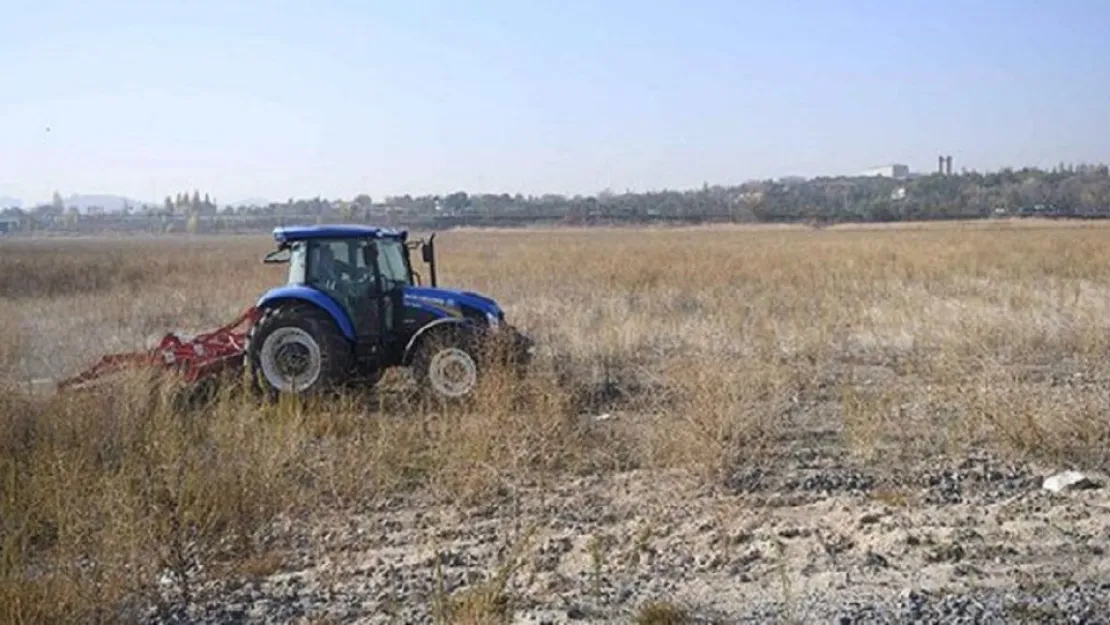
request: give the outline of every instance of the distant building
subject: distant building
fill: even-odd
[[[0,235],[21,231],[22,226],[22,221],[19,217],[13,216],[0,216]]]
[[[887,177],[897,179],[906,179],[910,177],[909,166],[902,164],[891,164],[869,169],[859,173],[858,176],[863,177]]]

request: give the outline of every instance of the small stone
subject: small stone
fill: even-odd
[[[868,551],[865,558],[865,562],[869,566],[881,568],[889,568],[889,563],[886,557],[878,553],[872,551]]]
[[[882,515],[878,513],[869,513],[862,516],[859,521],[859,525],[862,526],[871,525],[877,523],[882,519]]]
[[[1042,484],[1043,488],[1051,492],[1058,493],[1068,490],[1073,490],[1096,489],[1102,487],[1100,484],[1081,472],[1068,470],[1049,477],[1045,478]]]

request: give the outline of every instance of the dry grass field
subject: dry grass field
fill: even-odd
[[[198,331],[228,322],[284,274],[259,260],[271,248],[268,237],[0,241],[0,591],[0,622],[374,622],[641,622],[826,622],[840,614],[862,623],[989,613],[1006,622],[1050,622],[1085,613],[1094,623],[1110,614],[1103,550],[1110,535],[1110,501],[1101,489],[1052,495],[1039,488],[1041,477],[1068,467],[1097,473],[1110,468],[1110,228],[992,223],[905,228],[738,228],[456,231],[437,236],[441,283],[488,293],[542,346],[536,367],[519,385],[492,378],[479,405],[463,414],[434,414],[409,405],[402,376],[389,376],[377,391],[321,406],[258,406],[232,394],[200,413],[178,413],[140,384],[97,396],[39,396],[28,392],[30,379],[71,375],[104,353],[145,347],[167,330]]]

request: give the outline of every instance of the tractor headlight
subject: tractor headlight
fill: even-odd
[[[492,330],[498,330],[500,327],[500,320],[496,314],[491,313],[487,312],[486,316],[489,327]]]

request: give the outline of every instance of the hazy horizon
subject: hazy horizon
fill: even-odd
[[[196,188],[227,204],[247,198],[328,197],[467,192],[586,194],[739,183],[754,178],[848,174],[894,161],[924,173],[935,169],[937,154],[952,154],[953,170],[1110,161],[1110,42],[1105,36],[1110,4],[1093,0],[885,3],[731,2],[483,3],[463,8],[443,2],[397,4],[213,2],[176,6],[106,0],[86,7],[74,2],[15,2],[0,25],[0,70],[8,96],[0,102],[0,196],[20,198],[25,206],[49,200],[52,193],[117,194],[148,202]]]

